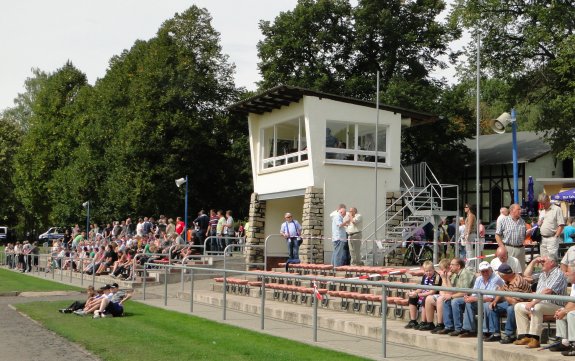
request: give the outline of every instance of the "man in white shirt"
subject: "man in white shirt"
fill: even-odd
[[[543,207],[538,224],[539,225],[542,238],[540,245],[540,256],[552,255],[556,257],[558,256],[559,243],[562,241],[561,236],[565,223],[561,208],[551,203],[549,195],[545,194],[541,194],[539,197],[539,201]]]
[[[496,222],[496,223],[498,227],[500,223],[503,218],[509,215],[509,209],[505,207],[501,207],[503,208],[500,208],[500,214],[497,219]]]
[[[522,268],[520,263],[518,259],[512,256],[509,256],[506,248],[501,246],[496,249],[495,258],[490,262],[492,269],[497,270],[501,264],[507,264],[510,266],[514,273],[518,274],[522,274]]]
[[[361,233],[362,221],[362,216],[357,212],[357,208],[351,206],[349,211],[344,218],[344,223],[348,224],[346,228],[351,259],[350,264],[356,266],[361,266],[364,264],[361,260],[361,247],[362,237]]]

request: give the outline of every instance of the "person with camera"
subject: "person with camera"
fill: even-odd
[[[299,259],[299,247],[302,242],[301,234],[302,228],[299,222],[293,218],[292,214],[288,212],[284,216],[285,220],[281,227],[280,232],[286,240],[288,248],[289,259],[292,260]]]

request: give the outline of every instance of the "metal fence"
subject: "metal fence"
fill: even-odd
[[[545,295],[529,293],[505,292],[501,291],[458,288],[380,281],[370,281],[350,279],[337,279],[320,276],[307,276],[295,274],[281,274],[270,272],[239,271],[226,269],[210,269],[177,265],[160,265],[159,268],[165,268],[165,275],[169,269],[177,269],[190,273],[190,313],[193,313],[194,295],[194,276],[200,272],[223,275],[222,300],[223,298],[222,320],[226,320],[227,306],[227,278],[232,275],[253,276],[261,277],[260,302],[260,328],[265,330],[266,277],[293,279],[303,281],[327,282],[379,288],[382,296],[381,306],[381,349],[382,357],[387,358],[387,336],[385,331],[387,327],[387,312],[388,306],[387,299],[388,291],[394,289],[403,290],[422,289],[427,290],[472,293],[477,294],[477,360],[483,361],[483,300],[485,296],[498,296],[517,297],[525,299],[533,299],[574,302],[575,298],[567,296]],[[313,313],[312,318],[313,341],[317,343],[318,319],[318,301],[312,296]],[[167,282],[164,289],[164,305],[168,305]],[[143,298],[146,299],[146,281],[143,285]]]

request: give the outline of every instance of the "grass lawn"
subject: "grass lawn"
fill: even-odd
[[[51,281],[45,280],[11,271],[4,269],[0,269],[0,293],[17,291],[21,292],[28,291],[51,291],[74,290],[82,290],[82,288],[67,285]]]
[[[126,317],[116,318],[93,319],[89,317],[81,317],[71,314],[59,314],[56,309],[67,306],[70,302],[39,302],[24,304],[17,304],[17,308],[42,324],[47,328],[81,345],[104,360],[108,361],[119,360],[123,361],[218,360],[274,361],[289,360],[303,361],[308,360],[365,360],[365,359],[308,345],[206,320],[196,317],[128,301],[126,305]]]

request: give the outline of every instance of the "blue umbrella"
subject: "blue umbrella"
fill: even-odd
[[[527,197],[528,212],[529,216],[533,215],[534,213],[534,202],[535,198],[534,189],[534,181],[532,176],[529,176],[528,182]]]
[[[570,202],[574,202],[575,200],[575,188],[568,190],[564,191],[552,196],[552,199],[555,200]]]
[[[529,176],[528,183],[528,188],[527,192],[528,192],[527,199],[529,203],[533,203],[534,201],[534,181],[532,176]]]

